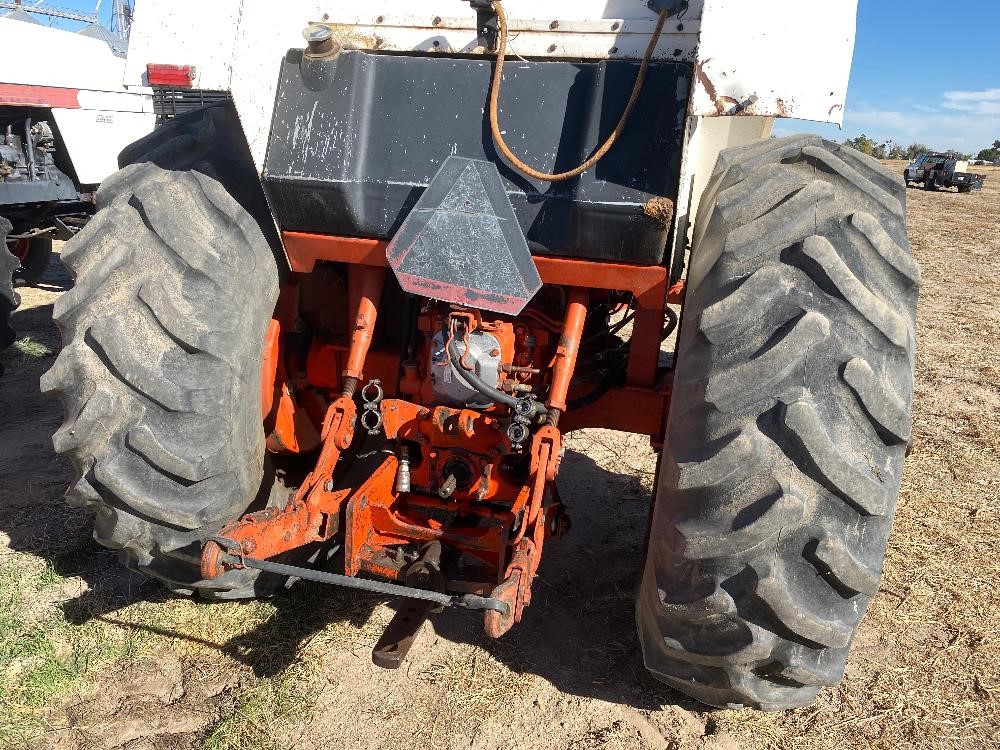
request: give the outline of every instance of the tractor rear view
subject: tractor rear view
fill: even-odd
[[[565,433],[588,426],[644,433],[663,451],[635,611],[645,664],[656,677],[710,705],[780,709],[803,705],[841,678],[854,631],[879,583],[910,427],[918,271],[907,248],[903,181],[867,156],[810,135],[767,140],[775,116],[836,121],[843,106],[854,35],[852,3],[566,2],[537,3],[442,0],[314,4],[290,0],[276,13],[261,3],[214,2],[203,39],[180,21],[194,3],[140,3],[134,21],[128,74],[147,83],[167,76],[191,91],[227,91],[233,100],[176,117],[121,153],[122,170],[101,185],[96,217],[63,252],[78,282],[55,306],[66,345],[42,386],[65,404],[66,418],[53,440],[79,471],[68,500],[94,510],[96,539],[177,592],[222,599],[266,595],[301,577],[407,599],[374,650],[376,664],[398,667],[430,611],[451,606],[477,611],[489,636],[501,637],[525,615],[543,552],[556,555],[574,502],[557,491]],[[678,319],[667,303],[682,305],[675,351],[664,351]]]

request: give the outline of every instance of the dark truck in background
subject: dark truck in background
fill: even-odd
[[[14,342],[15,334],[9,323],[9,314],[21,304],[15,285],[36,283],[49,265],[53,239],[70,239],[93,211],[93,202],[89,193],[82,193],[76,183],[64,170],[71,171],[63,151],[57,147],[57,139],[48,121],[39,118],[47,116],[42,109],[0,106],[0,352]]]
[[[981,190],[985,179],[984,175],[967,172],[968,162],[961,160],[954,154],[933,153],[920,155],[904,169],[904,180],[908,186],[911,182],[922,183],[925,190],[935,190],[941,188],[956,187],[960,193],[968,193],[974,190]]]
[[[79,229],[93,211],[93,201],[90,193],[84,192],[68,174],[72,169],[57,143],[49,122],[34,120],[31,115],[45,116],[45,112],[5,111],[0,113],[0,212],[13,226],[5,238],[6,248],[20,263],[14,277],[22,283],[36,283],[47,268],[53,239],[68,240]]]

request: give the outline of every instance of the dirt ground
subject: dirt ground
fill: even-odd
[[[613,748],[730,750],[744,748],[1000,748],[1000,561],[1000,353],[1000,169],[978,168],[991,174],[985,192],[969,195],[908,190],[911,244],[925,278],[920,309],[914,449],[908,460],[884,580],[860,629],[842,686],[825,690],[813,707],[777,714],[707,710],[646,676],[632,626],[632,597],[648,508],[653,454],[639,437],[596,431],[575,434],[559,482],[575,521],[569,537],[548,547],[533,603],[522,625],[497,642],[484,638],[479,617],[456,610],[433,616],[403,668],[390,673],[373,667],[369,651],[393,611],[378,599],[305,583],[266,603],[202,604],[167,595],[158,585],[121,570],[113,556],[90,541],[87,514],[61,502],[72,471],[52,450],[50,436],[60,423],[60,407],[38,395],[38,378],[51,364],[59,345],[50,306],[72,281],[57,260],[39,288],[23,290],[24,304],[13,318],[22,340],[1,357],[8,370],[0,389],[0,747],[154,750],[292,748]]]

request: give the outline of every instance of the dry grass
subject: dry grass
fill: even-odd
[[[474,646],[461,645],[453,648],[419,674],[418,679],[431,687],[421,702],[422,712],[428,718],[416,729],[415,736],[430,746],[434,746],[441,736],[449,736],[458,733],[475,733],[483,723],[491,720],[506,724],[512,717],[516,700],[528,690],[530,680],[510,670],[491,655]]]

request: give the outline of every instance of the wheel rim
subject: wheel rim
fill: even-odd
[[[8,250],[19,260],[23,262],[28,254],[30,245],[30,240],[26,238],[20,238],[18,239],[8,240],[7,243]]]

